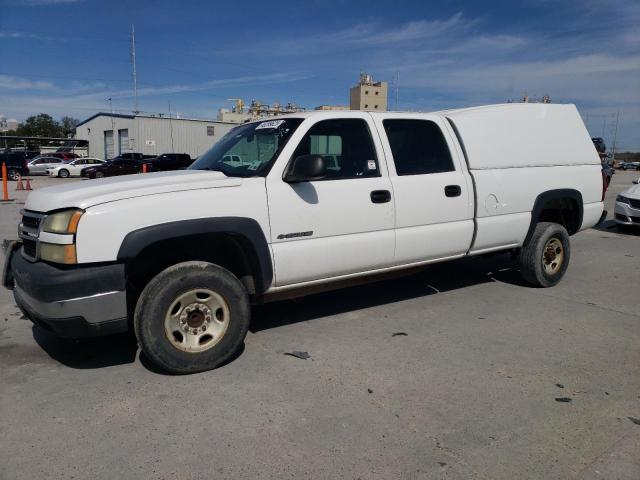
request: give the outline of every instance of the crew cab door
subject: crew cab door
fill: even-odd
[[[474,230],[473,217],[473,186],[460,148],[446,120],[437,115],[420,114],[416,115],[387,114],[374,117],[381,135],[395,197],[396,219],[396,245],[393,263],[399,265],[421,263],[436,259],[460,256],[467,252],[471,244]]]
[[[394,240],[394,201],[379,138],[370,116],[363,112],[352,112],[348,117],[314,116],[305,120],[294,134],[267,177],[267,186],[272,248],[274,259],[276,286],[288,285],[368,271],[389,266],[393,260]],[[294,183],[284,182],[283,176],[293,159],[307,154],[320,154],[326,159],[327,175],[323,180]]]

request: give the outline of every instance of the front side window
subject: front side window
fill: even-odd
[[[426,120],[402,119],[388,119],[383,121],[384,128],[388,138],[398,176],[440,173],[455,170],[450,152],[443,134],[437,123]]]
[[[325,180],[344,179],[380,176],[375,149],[367,123],[361,119],[339,119],[321,121],[312,126],[301,141],[292,158],[310,154],[323,156],[327,169]]]
[[[228,176],[246,177],[263,176],[267,174],[273,163],[293,133],[303,121],[298,118],[286,118],[288,119],[270,120],[250,123],[236,127],[230,131],[208,151],[202,155],[188,168],[194,170],[209,170],[220,171]]]

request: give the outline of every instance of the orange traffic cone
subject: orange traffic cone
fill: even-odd
[[[25,190],[29,191],[33,190],[30,183],[30,179],[26,179],[26,183]]]
[[[24,190],[24,187],[22,181],[22,177],[20,176],[18,176],[17,184],[16,189],[17,191],[22,190]]]

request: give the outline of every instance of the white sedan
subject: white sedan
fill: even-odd
[[[47,169],[47,172],[50,177],[54,177],[67,178],[71,176],[80,176],[82,170],[87,167],[99,165],[104,163],[104,160],[85,157],[87,158],[79,158],[67,163]]]
[[[630,225],[640,226],[640,185],[634,185],[617,196],[614,209],[615,219],[616,223],[620,226],[632,226]]]

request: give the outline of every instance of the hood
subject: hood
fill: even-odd
[[[640,199],[640,184],[637,184],[620,193],[624,196],[635,199]]]
[[[190,190],[238,186],[242,184],[242,178],[228,177],[221,172],[197,170],[181,170],[142,174],[134,174],[117,177],[109,177],[100,179],[86,180],[35,190],[28,196],[25,205],[25,209],[34,211],[43,212],[72,207],[84,209],[95,205],[129,198]]]

